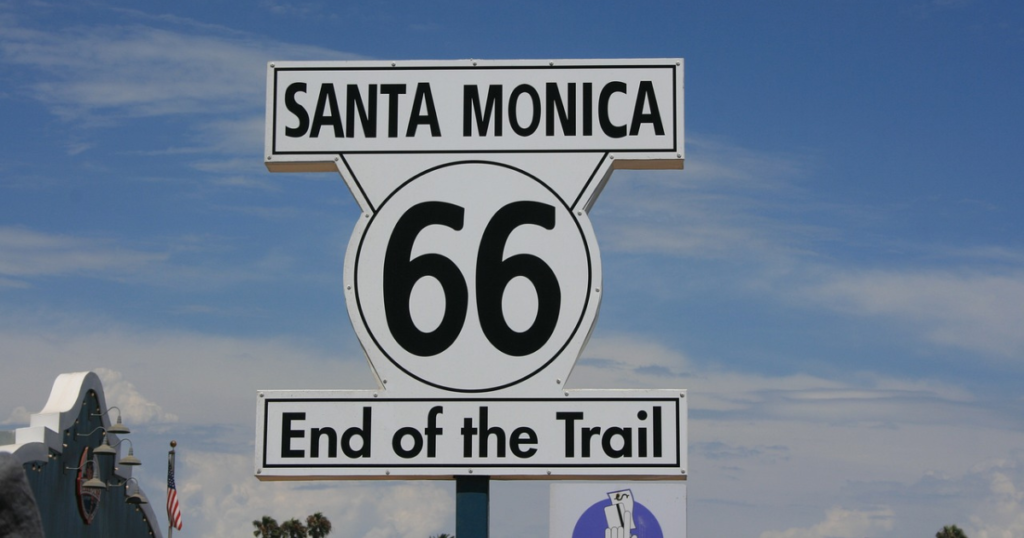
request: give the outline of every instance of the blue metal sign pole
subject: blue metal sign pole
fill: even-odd
[[[489,526],[489,476],[456,476],[456,538],[487,538]]]

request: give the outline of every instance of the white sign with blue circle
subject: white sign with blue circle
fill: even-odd
[[[686,538],[686,482],[681,482],[562,482],[551,485],[550,538]]]

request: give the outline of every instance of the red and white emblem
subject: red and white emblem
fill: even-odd
[[[83,449],[80,459],[76,480],[76,488],[75,490],[79,514],[85,524],[89,526],[98,510],[100,499],[100,492],[94,489],[83,487],[83,484],[94,477],[98,472],[89,456],[89,447]]]

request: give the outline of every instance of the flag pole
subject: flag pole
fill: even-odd
[[[175,453],[176,441],[172,440],[170,443],[171,449],[168,454],[169,468],[169,476],[173,476],[175,461]],[[167,538],[173,538],[174,522],[170,513],[168,513],[168,533]],[[167,495],[170,495],[169,490]]]

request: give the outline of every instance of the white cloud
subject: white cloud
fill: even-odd
[[[153,422],[160,423],[177,422],[178,418],[175,414],[165,412],[160,406],[144,397],[130,381],[125,380],[121,373],[107,368],[96,368],[92,370],[99,376],[103,385],[105,398],[109,411],[110,424],[114,424],[119,416],[126,425],[149,423]],[[31,414],[39,410],[30,411],[26,407],[19,405],[14,408],[9,417],[0,424],[8,424],[25,425],[29,423]],[[8,373],[14,375],[16,371],[16,364],[8,368]],[[117,410],[111,409],[117,406]]]
[[[955,273],[947,271],[922,270],[918,271],[875,271],[839,273],[829,277],[819,284],[809,286],[803,290],[805,297],[828,307],[857,314],[884,317],[914,326],[931,342],[980,352],[1005,358],[1020,359],[1024,353],[1024,301],[1024,273],[1016,272],[1001,274],[978,272]]]
[[[787,259],[804,248],[808,239],[831,235],[830,231],[784,218],[786,214],[807,210],[812,204],[796,182],[805,174],[808,158],[756,151],[721,142],[692,137],[687,142],[689,148],[686,168],[682,173],[618,171],[613,174],[591,216],[598,228],[602,249],[609,252],[641,253],[702,259],[757,259],[772,263]]]
[[[94,370],[101,380],[108,407],[118,407],[122,419],[126,422],[137,423],[160,422],[178,422],[178,417],[172,413],[167,413],[158,405],[142,396],[133,383],[125,380],[120,372],[102,367]],[[110,417],[111,423],[116,422],[118,414]]]
[[[369,366],[363,358],[326,353],[284,338],[240,338],[189,332],[154,330],[117,324],[105,319],[67,313],[67,316],[45,315],[34,317],[5,315],[0,333],[0,363],[4,364],[4,378],[20,381],[6,384],[0,394],[0,409],[10,409],[37,401],[40,409],[55,376],[64,372],[105,369],[121,375],[108,374],[115,398],[141,405],[137,410],[141,420],[169,420],[172,414],[185,424],[250,424],[255,412],[256,390],[261,389],[308,389],[373,388]],[[159,407],[153,408],[151,402],[159,402]]]
[[[256,110],[251,114],[238,119],[223,118],[219,119],[212,119],[198,127],[199,131],[197,137],[203,147],[215,149],[217,152],[237,155],[242,154],[248,155],[255,149],[261,152],[264,142],[265,118],[260,110]],[[229,160],[227,165],[219,165],[229,169],[234,172],[247,172],[260,171],[262,176],[268,173],[261,159],[244,158],[246,159]]]
[[[813,157],[779,156],[697,138],[693,141],[686,170],[681,173],[616,171],[591,215],[604,252],[656,256],[636,278],[659,294],[686,289],[687,283],[675,279],[677,272],[667,274],[675,257],[700,262],[689,270],[690,281],[727,287],[728,292],[752,293],[806,308],[833,310],[885,320],[889,326],[930,344],[1014,360],[1024,355],[1024,267],[1021,251],[1001,246],[907,246],[915,252],[928,254],[931,263],[904,268],[857,269],[858,262],[830,262],[832,250],[859,237],[858,229],[868,226],[885,226],[884,214],[815,199],[801,188]]]
[[[0,423],[4,425],[15,425],[24,426],[28,424],[31,416],[31,412],[23,406],[17,406],[11,412],[7,419]]]
[[[894,513],[890,508],[886,507],[869,510],[848,510],[838,507],[829,510],[824,521],[808,528],[793,528],[783,531],[769,531],[761,533],[760,538],[859,538],[866,536],[875,535],[881,531],[887,531],[893,528]]]
[[[42,276],[85,275],[121,275],[137,271],[154,263],[166,260],[167,254],[132,250],[113,246],[101,239],[45,233],[22,228],[0,226],[0,249],[4,254],[0,259],[0,286],[4,280],[18,284],[20,278]]]
[[[28,283],[23,281],[0,277],[0,288],[19,288],[23,289],[29,287]]]
[[[788,192],[795,195],[798,191],[792,182],[808,173],[812,166],[813,159],[807,155],[777,151],[770,152],[741,147],[726,141],[687,134],[687,156],[683,177],[660,174],[664,186],[686,191],[693,191],[694,183],[703,184],[699,187],[713,192],[732,191],[739,193],[753,191],[761,193],[770,192]]]
[[[801,374],[769,376],[734,371],[714,366],[695,366],[685,355],[651,340],[627,336],[593,337],[569,380],[568,387],[577,388],[692,388],[691,410],[718,412],[721,419],[736,417],[768,419],[798,419],[816,422],[848,421],[855,416],[858,421],[883,423],[892,419],[894,407],[900,409],[900,422],[931,423],[962,417],[962,404],[971,404],[975,397],[961,388],[931,380],[903,380],[863,374],[841,381]],[[940,419],[936,418],[937,409],[948,410]]]
[[[1024,443],[1018,422],[1004,418],[1013,410],[982,400],[963,388],[924,378],[902,379],[862,373],[837,379],[802,374],[773,376],[732,370],[724,365],[703,365],[649,338],[621,335],[593,339],[569,380],[572,388],[686,388],[689,408],[689,457],[691,497],[691,529],[695,535],[716,535],[716,520],[733,517],[738,509],[750,515],[750,522],[737,523],[731,536],[753,536],[770,529],[784,529],[775,536],[900,536],[904,530],[926,528],[932,524],[914,516],[944,514],[943,507],[926,506],[934,490],[907,491],[923,477],[936,472],[965,472],[975,462],[1006,456]],[[793,506],[818,508],[824,514],[831,504],[839,504],[820,524],[791,529]],[[954,488],[949,503],[967,507],[978,497],[974,488]],[[860,494],[851,481],[892,485],[884,494]],[[840,534],[858,529],[871,529],[860,534]],[[958,512],[961,523],[968,520],[966,512]],[[887,512],[876,506],[885,503]]]
[[[898,517],[899,494],[884,502],[894,513],[842,501],[820,524],[790,530],[791,521],[778,521],[792,505],[826,508],[852,479],[912,484],[938,468],[953,472],[970,463],[1004,456],[1024,442],[1020,432],[993,422],[966,391],[928,381],[864,377],[837,381],[806,375],[771,377],[697,365],[683,354],[648,339],[622,336],[594,340],[572,378],[574,387],[660,387],[689,389],[691,494],[691,529],[713,529],[717,517],[727,517],[738,506],[757,506],[779,514],[775,519],[753,521],[761,526],[747,536],[771,529],[787,529],[777,536],[829,536],[821,533],[866,528],[884,536],[887,522]],[[270,338],[239,338],[196,333],[147,330],[69,315],[69,319],[4,319],[0,354],[8,381],[0,392],[0,409],[45,402],[45,392],[58,372],[92,369],[101,372],[111,402],[134,401],[151,416],[170,413],[180,416],[178,424],[160,426],[162,436],[181,440],[179,485],[185,502],[186,525],[199,535],[222,536],[246,529],[264,513],[282,520],[321,510],[353,536],[415,537],[451,531],[451,484],[425,483],[410,484],[262,483],[253,479],[251,433],[256,389],[370,388],[369,368],[361,357],[346,359],[311,350],[293,341]],[[1005,465],[977,471],[1002,473],[1017,489],[1009,489],[992,474],[991,512],[1008,517],[1019,497],[1020,478]],[[213,428],[229,437],[213,439],[188,438],[189,429]],[[981,505],[974,513],[999,528],[1013,528],[1014,521],[997,520]],[[975,490],[960,488],[964,506],[978,498]],[[159,491],[158,472],[146,491]],[[140,450],[147,442],[136,438]]]
[[[19,227],[0,227],[0,288],[31,288],[35,280],[44,277],[86,277],[181,289],[202,289],[221,288],[249,281],[263,282],[283,277],[294,278],[297,270],[310,271],[308,267],[297,268],[293,251],[281,248],[272,248],[259,259],[242,263],[227,258],[237,254],[238,247],[225,238],[213,236],[189,236],[177,238],[147,237],[149,251],[118,245],[113,239],[83,235],[55,234]],[[219,208],[262,218],[288,219],[303,213],[296,207],[232,206]],[[307,272],[304,277],[308,280],[322,279],[329,284],[336,281],[336,275],[325,280],[324,275]],[[273,185],[247,185],[251,188],[274,189]]]
[[[454,503],[453,488],[447,484],[436,482],[373,483],[363,482],[260,482],[253,476],[253,456],[181,450],[178,456],[178,486],[185,529],[203,536],[226,536],[249,535],[253,529],[252,522],[267,514],[281,522],[294,517],[301,519],[317,511],[322,512],[332,523],[332,535],[371,538],[423,538],[443,532],[454,533],[453,513]]]
[[[68,144],[66,151],[67,155],[72,156],[77,155],[95,146],[95,143],[87,142],[74,142]]]
[[[336,7],[332,5],[329,10],[325,14],[325,5],[318,2],[283,2],[279,0],[261,0],[261,5],[272,13],[274,17],[288,16],[293,17],[308,18],[312,17],[325,18],[333,18],[337,16]]]
[[[0,53],[6,63],[23,65],[46,72],[48,78],[30,83],[29,94],[52,106],[53,111],[69,119],[89,115],[95,120],[107,115],[140,117],[216,111],[220,113],[258,108],[264,103],[266,65],[268,61],[319,58],[346,59],[354,56],[314,47],[296,46],[220,30],[219,35],[176,31],[133,24],[120,26],[80,27],[45,30],[11,27],[0,41]]]
[[[1019,453],[1017,458],[987,462],[974,467],[973,473],[984,478],[988,486],[987,491],[978,494],[978,505],[970,517],[970,526],[964,526],[970,536],[976,538],[1012,538],[1024,536],[1024,464],[1024,460]]]
[[[356,55],[318,47],[290,44],[172,16],[151,16],[132,10],[94,6],[78,8],[108,10],[112,23],[102,25],[31,28],[11,17],[0,36],[0,63],[25,69],[30,75],[12,79],[9,89],[45,104],[53,114],[75,125],[68,133],[75,134],[78,128],[117,125],[133,120],[137,125],[158,116],[195,115],[193,121],[183,124],[191,133],[183,144],[146,153],[249,155],[262,145],[267,63],[273,61],[361,59]],[[268,184],[255,179],[266,174],[259,159],[251,160],[242,174],[234,170],[228,179],[217,182],[220,186],[265,188]],[[65,144],[70,156],[93,150],[95,142],[82,143],[80,136]]]

